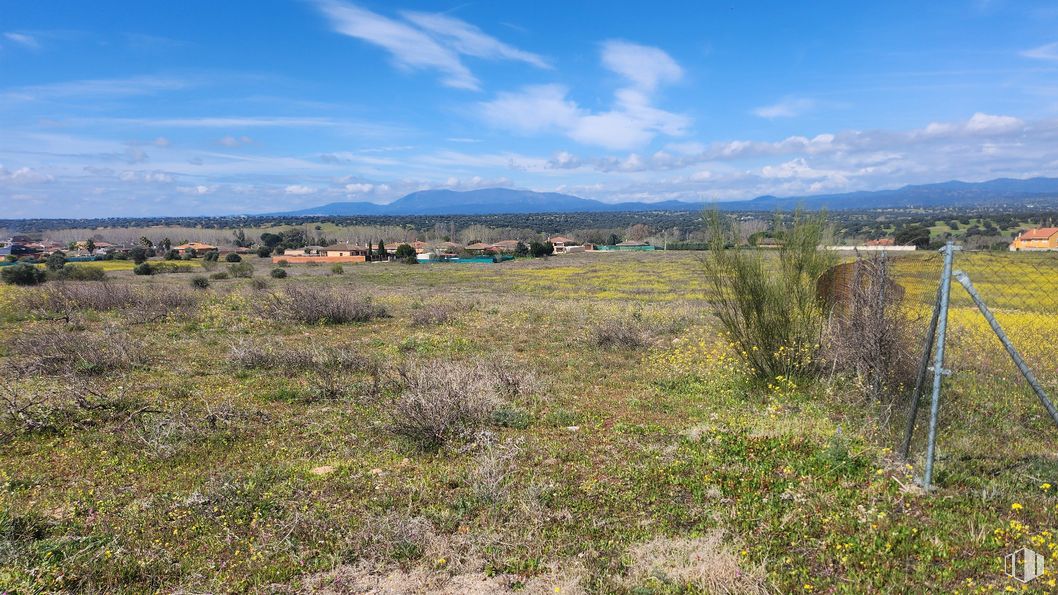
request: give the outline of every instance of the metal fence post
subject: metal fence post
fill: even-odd
[[[915,386],[911,398],[911,406],[901,451],[902,460],[908,460],[910,453],[910,449],[917,417],[917,412],[934,344],[938,320],[941,308],[941,287],[938,286],[935,302],[920,362]]]
[[[952,266],[954,247],[953,243],[950,239],[946,244],[944,266],[940,289],[940,311],[938,315],[937,346],[934,361],[934,373],[929,428],[923,487],[928,491],[931,485],[936,443],[936,433],[939,411],[939,403],[942,379],[946,371],[944,367],[944,353],[949,301]]]
[[[1027,365],[982,299],[966,274],[961,271],[956,271],[954,276],[966,290],[1003,345],[1021,373],[1033,390],[1054,421],[1058,425],[1058,410],[1050,400],[1031,370]]]

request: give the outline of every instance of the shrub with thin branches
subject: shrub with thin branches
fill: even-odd
[[[357,322],[365,322],[387,316],[386,308],[372,302],[370,298],[361,297],[335,289],[328,289],[298,285],[287,287],[282,294],[271,294],[264,302],[261,312],[264,317],[281,321],[309,324],[341,324]]]
[[[436,449],[452,441],[468,439],[488,422],[500,401],[489,373],[479,365],[437,360],[407,365],[398,370],[402,388],[391,404],[389,426],[394,433],[411,441],[426,450]]]
[[[603,321],[594,326],[591,332],[592,343],[603,349],[618,350],[630,350],[643,349],[649,346],[652,342],[650,335],[641,323],[637,320],[629,318],[617,318]]]
[[[70,373],[85,374],[99,374],[110,371],[131,368],[147,363],[146,351],[140,342],[133,340],[123,332],[109,328],[102,334],[73,331],[65,327],[44,327],[19,333],[9,342],[9,350],[14,356],[14,364],[21,372],[53,375]]]
[[[777,234],[782,244],[773,260],[763,251],[739,246],[737,230],[715,211],[710,218],[710,250],[704,261],[705,274],[713,292],[712,299],[715,313],[726,333],[758,377],[771,380],[778,376],[801,376],[817,370],[817,355],[827,318],[826,306],[817,298],[816,281],[834,262],[834,254],[821,248],[826,228],[824,215],[794,214],[789,226],[777,221]]]

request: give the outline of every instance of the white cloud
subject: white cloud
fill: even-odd
[[[756,116],[769,119],[795,117],[803,114],[817,106],[815,100],[809,98],[797,97],[787,97],[774,104],[755,108],[751,111]]]
[[[659,48],[618,40],[609,40],[602,44],[601,58],[603,66],[629,80],[635,86],[645,91],[654,91],[660,84],[675,82],[682,78],[683,70],[668,54]]]
[[[312,194],[316,192],[316,188],[310,186],[302,185],[287,185],[284,190],[286,194],[295,195],[303,195]]]
[[[370,193],[374,188],[374,184],[368,183],[352,183],[344,185],[345,191],[354,194],[359,194]]]
[[[11,171],[0,164],[0,182],[15,184],[32,184],[50,182],[54,180],[53,176],[29,167],[21,167]]]
[[[1053,61],[1058,61],[1058,42],[1052,42],[1038,47],[1027,50],[1021,52],[1021,55],[1028,58]]]
[[[316,5],[326,15],[337,32],[369,42],[388,51],[397,65],[409,69],[425,68],[442,71],[444,84],[451,87],[476,90],[480,87],[478,81],[462,63],[457,52],[443,45],[424,32],[408,24],[383,16],[355,5],[331,0],[319,0]]]
[[[33,36],[28,34],[16,32],[3,32],[3,39],[30,49],[40,49],[40,42]]]
[[[91,79],[18,87],[0,94],[0,98],[12,101],[33,101],[63,99],[72,97],[80,99],[91,97],[113,97],[149,95],[164,91],[180,90],[192,86],[189,81],[170,77],[141,76],[122,79]]]
[[[244,145],[253,144],[253,138],[244,135],[236,137],[231,135],[226,135],[217,141],[218,144],[227,147],[238,147]]]
[[[677,80],[683,71],[660,49],[623,42],[608,42],[603,46],[602,59],[606,67],[630,79],[630,86],[616,90],[611,110],[593,113],[568,98],[568,89],[558,84],[527,86],[516,92],[501,92],[494,100],[480,103],[483,117],[497,128],[528,134],[557,132],[580,143],[615,150],[630,149],[647,144],[658,135],[679,136],[686,133],[691,124],[690,117],[656,108],[651,103],[650,93],[659,83]]]
[[[484,33],[477,27],[462,20],[438,13],[406,12],[402,16],[422,29],[432,34],[461,54],[490,59],[503,59],[523,62],[537,67],[546,69],[551,67],[549,63],[538,55],[515,48]]]

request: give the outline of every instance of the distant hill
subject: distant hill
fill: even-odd
[[[834,210],[933,207],[964,207],[1002,205],[1023,205],[1035,202],[1058,202],[1058,178],[1039,178],[1027,179],[1002,178],[983,182],[966,182],[956,181],[919,185],[910,185],[895,189],[834,194],[786,197],[762,196],[750,200],[703,203],[677,201],[608,203],[561,193],[545,193],[504,188],[491,188],[468,191],[430,190],[414,192],[386,205],[367,202],[339,202],[275,214],[291,216],[418,215],[476,215],[518,213],[550,213],[636,211],[689,211],[708,207],[726,210],[787,210],[799,207],[812,210],[823,208]]]

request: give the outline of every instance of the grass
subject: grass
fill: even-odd
[[[122,311],[83,312],[78,333],[120,332],[153,356],[144,364],[89,377],[104,394],[120,395],[123,409],[78,411],[76,423],[51,432],[16,432],[4,409],[0,450],[0,591],[278,591],[380,583],[392,577],[450,587],[472,579],[506,590],[671,593],[717,588],[717,577],[740,577],[730,588],[755,588],[754,576],[778,592],[992,592],[1013,584],[1002,573],[1002,556],[1020,546],[1034,547],[1058,566],[1058,434],[960,297],[953,303],[951,379],[944,396],[936,494],[924,495],[913,485],[923,463],[918,453],[909,468],[892,456],[902,422],[886,425],[847,397],[840,380],[803,386],[785,379],[764,387],[750,381],[736,352],[717,339],[695,253],[564,255],[543,261],[457,266],[355,265],[340,276],[292,264],[289,278],[260,291],[246,279],[214,280],[191,316],[131,321]],[[507,401],[477,439],[426,451],[391,431],[388,422],[398,387],[393,367],[439,359],[472,363],[500,360],[541,380]],[[302,324],[264,318],[257,307],[268,292],[295,285],[371,298],[392,316],[348,324]],[[315,372],[228,362],[233,345],[242,342],[282,349],[356,353],[389,366],[379,379],[355,366],[338,371],[343,395],[320,400]],[[1003,271],[969,253],[958,260],[993,301],[1013,300],[998,274],[1039,274],[1040,283],[1058,284],[1051,262],[1002,253]],[[932,299],[940,264],[933,253],[899,258],[896,274],[920,312]],[[1043,292],[1004,306],[1001,318],[1017,334],[1033,328],[1058,330],[1058,319]],[[28,289],[0,287],[0,345],[30,329],[64,324],[29,318],[18,307]],[[606,349],[592,343],[600,324],[633,318],[652,331],[652,342],[637,349]],[[59,395],[70,379],[48,373],[11,377],[3,380],[21,393]],[[416,324],[416,310],[439,299],[462,306],[445,324]],[[111,282],[184,290],[186,276],[139,277],[115,270]],[[1047,385],[1058,389],[1053,347],[1025,347]],[[0,364],[6,367],[20,355],[5,349]],[[265,277],[271,265],[257,262],[256,278]],[[1033,585],[1046,591],[1053,573]]]

